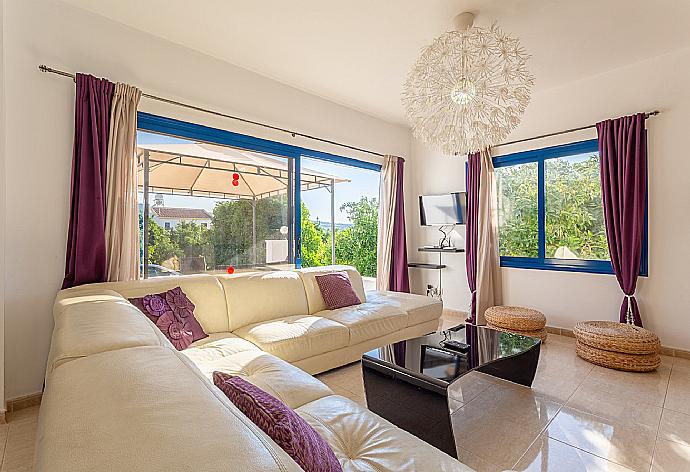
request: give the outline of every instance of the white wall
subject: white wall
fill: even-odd
[[[6,119],[5,96],[4,37],[4,28],[2,27],[4,19],[4,0],[0,4],[0,346],[4,348],[4,317],[5,283],[3,275],[5,264],[5,192],[1,189],[5,189],[5,127]],[[5,406],[3,366],[4,366],[4,349],[0,348],[0,406],[0,410],[4,410]]]
[[[688,130],[690,126],[690,49],[685,49],[535,94],[519,128],[510,136],[510,140],[533,136],[593,123],[608,118],[657,109],[663,113],[648,120],[649,152],[649,277],[639,279],[637,294],[645,326],[657,332],[664,346],[690,349],[690,178],[690,158],[688,154]],[[549,325],[571,329],[577,321],[591,319],[617,319],[622,296],[614,276],[518,269],[503,269],[504,303],[535,307],[546,314]],[[408,177],[407,208],[411,260],[422,260],[413,253],[417,245],[434,242],[433,232],[419,227],[415,197],[421,193],[437,193],[465,188],[464,160],[441,156],[413,141],[411,158],[407,168]],[[448,307],[466,311],[469,294],[467,287],[464,258],[458,258],[456,263],[444,273],[445,300]],[[597,137],[593,131],[528,143],[533,148]],[[433,277],[427,272],[409,269],[416,289]],[[513,146],[498,149],[495,154],[504,154],[528,148]],[[456,237],[456,245],[464,245],[464,234]]]
[[[6,321],[5,352],[6,397],[11,398],[40,391],[52,328],[51,306],[63,278],[67,225],[73,122],[74,84],[67,79],[41,73],[36,68],[41,63],[69,71],[81,71],[136,85],[148,92],[250,118],[361,147],[399,155],[409,155],[409,134],[406,128],[390,124],[149,35],[55,1],[47,0],[23,0],[5,3],[5,38],[7,127],[6,198],[7,235],[4,274],[6,285],[5,313]],[[343,154],[344,150],[248,126],[241,126],[231,121],[142,99],[141,110],[313,148]],[[371,156],[347,152],[350,157],[372,160]]]

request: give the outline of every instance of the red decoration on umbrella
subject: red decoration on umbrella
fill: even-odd
[[[233,274],[235,271],[234,267],[233,266],[229,266],[227,269],[227,273],[229,274]]]
[[[237,186],[239,186],[239,181],[237,180],[233,180],[232,183],[232,185],[236,187]]]
[[[232,177],[234,181],[235,180],[239,180],[240,176],[238,173],[233,173]]]

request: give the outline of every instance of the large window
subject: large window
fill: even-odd
[[[376,273],[379,173],[375,168],[340,164],[312,158],[302,158],[302,174],[308,171],[314,174],[321,173],[339,176],[339,181],[327,186],[302,193],[302,267],[332,264],[345,264],[355,266],[364,277],[375,277]]]
[[[494,159],[497,181],[499,233],[499,244],[502,266],[524,268],[578,271],[598,273],[612,273],[604,222],[601,192],[598,148],[596,139],[582,142],[501,156]],[[647,266],[646,228],[641,271],[646,276]]]
[[[280,270],[295,267],[344,263],[354,265],[364,275],[375,275],[378,177],[380,166],[348,158],[139,112],[137,147],[141,242],[142,277],[153,277],[205,272],[216,273],[263,270]]]

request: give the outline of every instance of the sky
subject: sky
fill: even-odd
[[[339,210],[342,204],[353,201],[358,201],[361,197],[378,198],[379,178],[379,172],[344,165],[336,164],[311,158],[302,158],[302,167],[348,179],[350,182],[337,183],[335,187],[335,223],[350,223],[345,213]],[[324,188],[301,192],[302,200],[310,211],[310,219],[314,220],[318,219],[323,222],[330,222],[331,216],[330,192]],[[203,208],[212,211],[215,203],[222,200],[200,197],[191,197],[175,195],[164,195],[165,206],[174,207]],[[138,144],[183,143],[188,143],[192,141],[147,132],[137,131],[137,140]],[[153,194],[149,197],[153,202]]]

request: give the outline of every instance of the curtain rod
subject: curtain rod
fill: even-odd
[[[561,135],[584,130],[589,129],[596,128],[596,125],[588,125],[556,132],[549,133],[537,136],[512,141],[499,144],[494,146],[495,147],[511,145],[530,141],[539,139]],[[645,119],[660,114],[660,111],[655,110],[650,112],[645,113]]]
[[[329,144],[381,157],[384,157],[384,154],[326,139],[298,132],[251,120],[209,109],[189,104],[143,92],[142,97],[194,110],[246,123],[289,134],[293,137],[300,137]],[[75,74],[52,68],[45,65],[38,65],[40,72],[51,73],[75,80]]]

